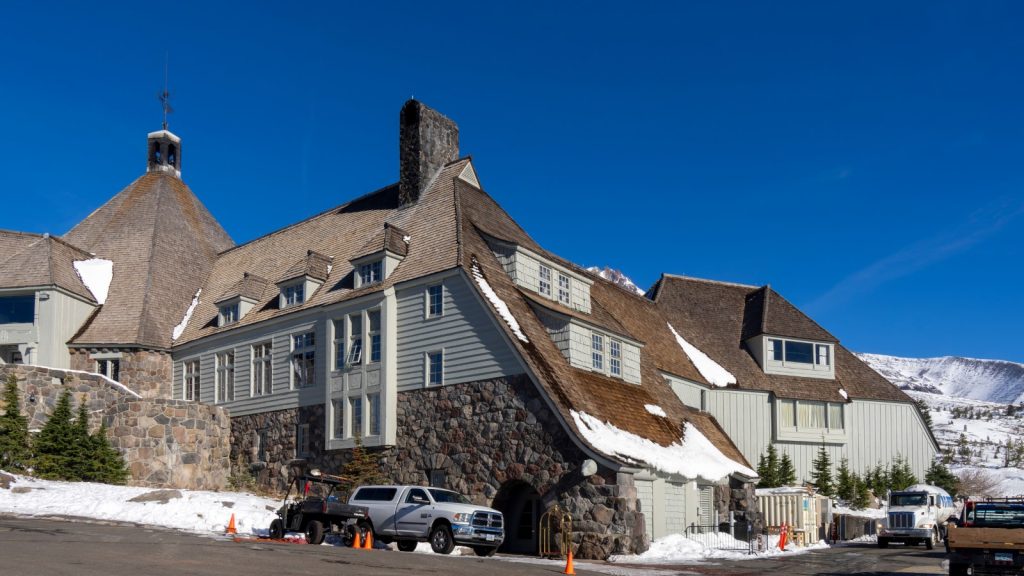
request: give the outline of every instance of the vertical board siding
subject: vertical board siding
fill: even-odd
[[[569,327],[570,331],[570,363],[575,367],[588,370],[592,369],[592,359],[591,355],[592,339],[592,331],[576,324],[570,323]]]
[[[641,351],[639,347],[623,341],[622,346],[622,373],[623,379],[630,383],[639,384],[641,383],[640,359]]]
[[[173,399],[183,399],[183,360],[177,360],[172,363],[172,384],[171,391]]]
[[[686,522],[686,508],[685,487],[684,483],[670,481],[666,482],[665,499],[665,516],[666,524],[665,528],[667,533],[681,533],[685,530]]]
[[[713,414],[750,464],[756,466],[758,456],[766,450],[768,444],[772,439],[771,403],[769,394],[758,392],[745,392],[714,389],[707,391],[707,411]],[[698,394],[697,403],[698,409],[700,400]]]
[[[397,296],[397,370],[398,390],[424,386],[425,375],[425,357],[427,352],[444,350],[444,383],[449,384],[490,379],[522,373],[522,368],[513,350],[504,340],[493,319],[471,292],[472,288],[462,276],[448,276],[443,281],[443,315],[436,318],[426,318],[426,290],[430,283],[399,290]]]
[[[684,404],[692,408],[701,409],[701,392],[704,387],[670,376],[666,376],[672,390]],[[724,423],[720,422],[725,428]]]
[[[200,396],[199,400],[204,403],[213,404],[215,396],[214,392],[215,380],[215,354],[210,352],[200,355]]]
[[[641,511],[644,515],[644,519],[646,532],[649,538],[653,540],[655,538],[654,521],[655,516],[654,509],[654,487],[653,489],[654,480],[642,480],[636,479],[634,483],[637,490],[637,497],[640,502]]]

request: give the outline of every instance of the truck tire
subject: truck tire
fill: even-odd
[[[449,554],[454,550],[455,544],[452,532],[450,526],[445,523],[438,523],[432,529],[430,535],[430,544],[433,551],[439,554]]]
[[[317,545],[321,544],[324,539],[324,528],[322,523],[317,520],[310,520],[306,526],[305,533],[306,540],[308,544]]]
[[[398,550],[404,552],[411,552],[415,550],[418,544],[418,542],[414,540],[397,540],[397,546]]]
[[[497,550],[497,547],[491,546],[474,546],[473,549],[476,555],[482,557],[489,557],[494,556]]]
[[[277,540],[282,539],[284,535],[284,525],[282,520],[278,518],[272,521],[269,528],[268,534],[269,538]]]
[[[935,529],[933,529],[929,537],[923,541],[927,550],[933,550],[935,546],[937,539],[937,533]]]
[[[967,564],[951,563],[949,565],[949,576],[967,576],[969,567]]]
[[[888,547],[889,543],[889,539],[885,538],[879,537],[877,543],[878,547],[883,549]]]

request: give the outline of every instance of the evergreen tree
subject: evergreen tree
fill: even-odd
[[[781,486],[792,486],[796,484],[797,480],[795,466],[787,453],[783,453],[780,460],[778,478]]]
[[[72,453],[76,434],[72,423],[70,401],[71,393],[66,388],[59,399],[54,411],[35,440],[34,445],[35,454],[34,465],[36,474],[43,478],[64,479],[70,467],[70,460],[68,455]]]
[[[854,510],[861,510],[869,507],[871,502],[871,494],[865,481],[855,474],[852,476],[854,487],[855,495],[850,505]]]
[[[21,410],[16,378],[13,373],[8,376],[3,397],[5,408],[3,413],[0,417],[0,469],[12,470],[22,470],[28,467],[30,456],[28,425],[27,419],[21,414]]]
[[[75,481],[94,481],[92,472],[95,462],[91,439],[88,431],[89,427],[88,423],[89,417],[85,395],[79,403],[76,418],[72,425],[72,440],[65,454],[67,458],[67,468],[63,475],[63,479]]]
[[[773,444],[768,444],[767,456],[763,455],[759,458],[758,469],[758,474],[761,478],[757,486],[761,488],[768,488],[777,487],[781,485],[779,478],[779,464],[777,452]]]
[[[101,422],[101,426],[89,439],[93,459],[90,470],[91,476],[89,480],[111,484],[124,484],[129,476],[129,472],[120,453],[110,445],[107,435],[107,428],[105,422]]]
[[[352,451],[350,460],[343,466],[341,474],[350,482],[346,489],[350,491],[358,486],[366,484],[379,484],[384,481],[377,458],[371,453],[365,449],[362,443],[361,437],[358,433],[355,437],[355,445]]]
[[[855,475],[851,474],[847,458],[843,457],[840,461],[837,473],[836,486],[836,496],[841,499],[847,502],[852,502],[856,496]]]
[[[945,465],[937,461],[932,463],[926,472],[925,479],[926,483],[942,488],[951,495],[957,496],[959,487],[959,478],[952,473]]]
[[[828,496],[834,496],[834,489],[832,473],[832,462],[823,444],[819,449],[817,456],[812,462],[812,469],[811,474],[813,483],[819,493]]]
[[[918,484],[918,479],[914,474],[907,460],[901,456],[897,456],[890,469],[889,480],[889,489],[894,490],[902,490],[914,484]]]
[[[917,399],[914,403],[916,407],[924,422],[930,430],[933,428],[933,423],[928,404],[922,399]]]

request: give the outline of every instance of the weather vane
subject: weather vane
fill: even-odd
[[[162,106],[163,118],[162,126],[164,131],[168,129],[167,115],[174,112],[174,111],[170,104],[170,93],[168,89],[168,57],[165,52],[165,85],[163,91],[157,94]]]

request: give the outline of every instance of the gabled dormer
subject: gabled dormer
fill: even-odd
[[[360,255],[350,260],[353,267],[354,277],[354,288],[358,289],[382,282],[391,275],[408,253],[411,237],[403,230],[386,222],[382,231],[376,235],[359,251]]]
[[[496,257],[512,280],[521,287],[568,308],[588,314],[592,313],[590,291],[593,281],[563,265],[520,245],[489,237],[487,241]]]
[[[305,303],[326,280],[330,272],[332,258],[316,252],[309,250],[305,258],[293,265],[276,284],[280,290],[279,301],[279,307],[283,309],[299,306]]]
[[[218,309],[217,326],[226,326],[238,322],[260,302],[269,283],[266,279],[246,272],[241,280],[214,301]]]
[[[764,286],[748,295],[745,304],[743,332],[744,344],[766,374],[773,374],[828,379],[835,379],[835,355],[836,339],[768,286]]]

